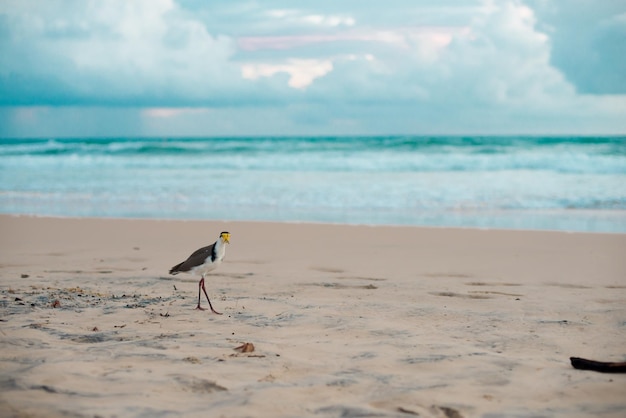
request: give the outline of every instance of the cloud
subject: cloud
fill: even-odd
[[[141,135],[144,131],[140,110],[136,108],[103,106],[0,106],[0,137],[10,138],[29,137],[41,137],[45,138],[64,137],[122,137],[130,135]],[[158,134],[154,131],[151,135]]]
[[[552,48],[550,60],[551,64],[558,68],[576,88],[578,92],[585,94],[626,94],[626,55],[623,50],[626,43],[626,3],[619,0],[608,0],[600,2],[591,2],[583,0],[557,0],[548,2],[537,0],[528,0],[539,20],[541,28],[549,35]]]
[[[202,24],[186,17],[172,0],[139,0],[131,2],[51,2],[59,8],[49,16],[45,15],[46,9],[40,12],[6,5],[2,11],[9,35],[1,41],[5,57],[0,73],[0,101],[5,104],[52,104],[56,105],[105,104],[134,105],[185,102],[190,103],[207,100],[213,95],[221,93],[224,83],[234,84],[236,77],[230,77],[235,66],[228,61],[234,52],[234,44],[230,38],[210,34]],[[72,10],[68,15],[61,10]]]
[[[171,118],[176,117],[181,115],[192,114],[203,114],[210,111],[210,109],[204,108],[192,107],[194,108],[182,107],[175,108],[147,108],[142,110],[142,115],[148,118]]]
[[[472,26],[472,37],[457,38],[442,58],[441,62],[452,76],[457,88],[465,92],[465,96],[478,103],[489,103],[500,106],[504,105],[537,107],[546,101],[565,99],[570,100],[573,96],[574,92],[571,86],[557,69],[551,66],[549,38],[543,33],[536,30],[536,20],[531,9],[522,4],[510,2],[495,7],[483,16],[478,17]]]
[[[389,38],[394,40],[392,48],[382,48],[376,41],[380,38],[363,36],[357,38],[368,48],[377,51],[372,54],[377,60],[336,61],[334,73],[317,84],[322,96],[330,95],[331,90],[336,92],[347,100],[371,103],[397,100],[401,105],[422,103],[430,105],[442,104],[451,109],[479,104],[486,106],[528,104],[551,97],[571,97],[573,90],[561,74],[549,64],[550,48],[547,36],[535,29],[535,20],[531,10],[523,5],[511,2],[491,9],[476,17],[468,26],[448,27],[397,28]]]
[[[354,26],[356,22],[354,18],[350,16],[338,15],[310,14],[306,14],[294,9],[272,9],[265,12],[265,15],[273,19],[278,19],[291,25],[297,25],[308,24],[332,27],[343,26]]]
[[[26,128],[27,108],[44,109],[33,112],[41,123],[48,123],[61,106],[73,109],[59,113],[60,120],[80,113],[82,105],[94,108],[84,112],[86,120],[95,121],[100,111],[104,122],[120,114],[103,110],[112,107],[131,109],[123,125],[142,133],[180,129],[187,133],[239,133],[248,118],[253,132],[351,132],[359,133],[446,132],[611,131],[626,131],[625,56],[619,52],[626,17],[618,2],[607,1],[595,8],[580,0],[546,2],[542,0],[460,0],[412,2],[390,0],[383,6],[370,0],[337,2],[326,0],[304,5],[272,0],[265,2],[204,2],[193,0],[78,1],[64,0],[6,0],[0,4],[0,104],[12,133]]]
[[[323,76],[333,70],[333,63],[329,60],[301,60],[293,59],[283,64],[244,64],[242,67],[242,77],[249,80],[255,80],[261,77],[270,77],[277,73],[285,73],[289,74],[288,86],[298,89],[303,89],[310,85],[315,79]]]
[[[475,15],[469,26],[443,31],[402,32],[404,48],[395,48],[378,51],[375,62],[336,61],[333,73],[317,82],[311,94],[318,93],[320,99],[334,93],[355,106],[336,106],[332,112],[335,117],[362,121],[373,129],[379,129],[380,119],[394,119],[396,132],[434,131],[477,132],[501,133],[506,132],[584,132],[603,131],[609,126],[617,131],[624,131],[626,123],[618,120],[618,115],[626,111],[626,101],[623,96],[607,102],[605,98],[584,97],[577,95],[576,89],[551,62],[551,46],[549,36],[537,29],[537,18],[530,8],[519,2],[499,2]],[[597,124],[593,119],[610,114],[608,125]],[[378,104],[378,113],[369,111]],[[440,39],[430,34],[441,35]]]
[[[290,50],[318,44],[328,44],[334,47],[339,43],[346,43],[349,48],[353,48],[355,43],[368,44],[374,43],[387,45],[392,47],[409,48],[411,43],[420,42],[426,42],[441,47],[447,45],[455,34],[466,31],[468,27],[410,27],[408,28],[353,30],[327,34],[296,34],[280,36],[266,36],[240,37],[237,41],[239,48],[244,51],[275,50]]]

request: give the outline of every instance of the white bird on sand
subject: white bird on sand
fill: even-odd
[[[214,310],[211,303],[205,288],[205,275],[209,272],[217,268],[221,263],[225,254],[225,244],[228,244],[230,239],[230,232],[222,232],[215,243],[197,250],[188,257],[185,261],[178,264],[170,269],[169,273],[173,275],[183,272],[194,274],[200,274],[201,278],[199,282],[198,303],[196,309],[206,310],[200,306],[201,293],[200,290],[204,292],[212,312],[216,314],[222,314]]]

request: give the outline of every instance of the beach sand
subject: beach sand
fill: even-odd
[[[569,363],[570,355],[612,362],[626,360],[626,235],[551,232],[233,222],[77,219],[2,216],[0,220],[0,416],[5,417],[165,417],[169,416],[236,417],[501,417],[626,416],[626,375],[574,370]],[[232,233],[224,263],[207,278],[207,292],[221,316],[196,309],[198,277],[187,275],[170,276],[167,271],[199,247],[213,243],[223,229]],[[252,343],[255,351],[234,350],[245,343]]]

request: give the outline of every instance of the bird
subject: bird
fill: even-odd
[[[200,305],[201,297],[201,289],[207,298],[211,311],[215,314],[221,315],[221,313],[216,311],[213,307],[206,291],[204,282],[206,274],[215,269],[220,265],[223,260],[225,253],[225,244],[229,244],[230,236],[230,232],[221,232],[216,242],[208,246],[200,248],[194,252],[184,261],[176,265],[170,269],[169,273],[173,275],[183,272],[193,274],[200,274],[201,278],[199,282],[198,299],[198,304],[196,309],[201,310],[206,310]]]

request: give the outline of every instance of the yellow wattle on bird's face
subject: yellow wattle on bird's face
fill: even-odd
[[[220,234],[220,236],[225,243],[229,243],[230,237],[230,233],[224,232]]]

